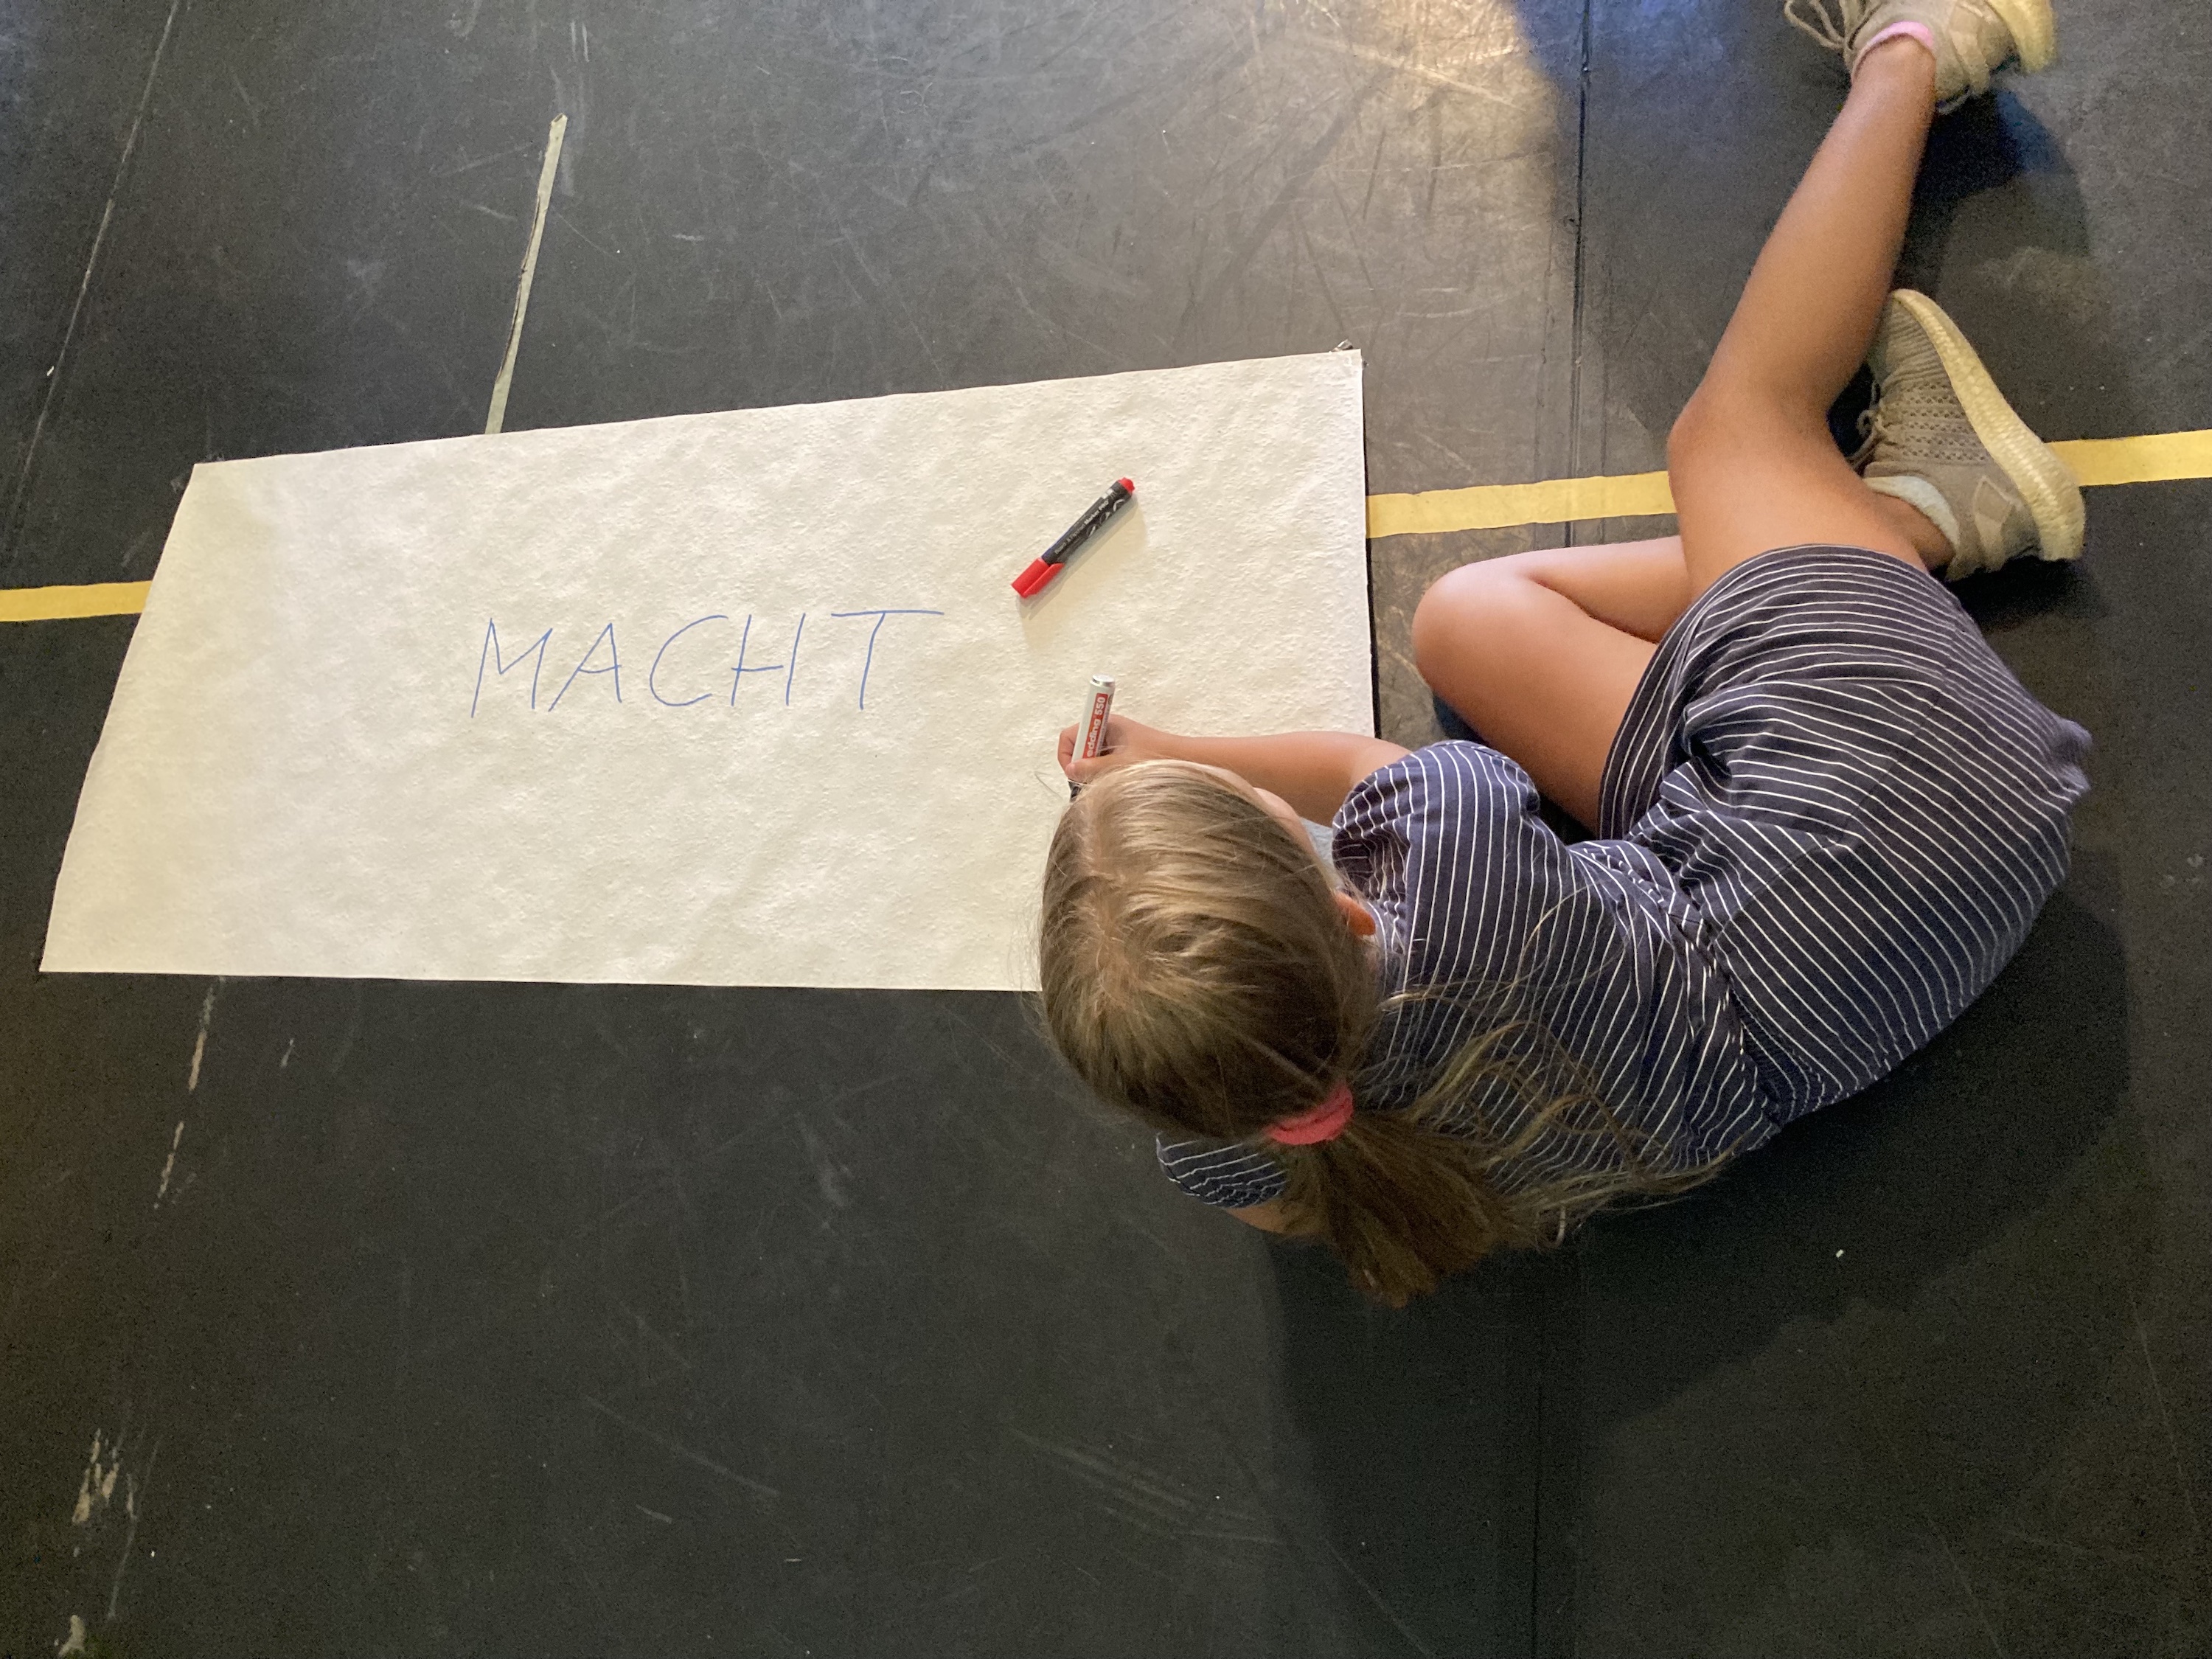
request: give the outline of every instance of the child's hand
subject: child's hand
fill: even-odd
[[[1079,731],[1073,725],[1064,729],[1060,737],[1058,749],[1060,765],[1072,781],[1080,784],[1117,768],[1152,760],[1176,757],[1173,735],[1115,714],[1109,718],[1104,746],[1098,757],[1079,760],[1073,756]]]

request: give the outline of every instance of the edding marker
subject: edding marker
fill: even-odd
[[[1103,751],[1115,687],[1115,678],[1108,675],[1093,675],[1082,720],[1078,724],[1074,757],[1083,759],[1095,759]],[[1081,785],[1071,780],[1069,788],[1071,800],[1079,793]]]
[[[1120,478],[1037,558],[1012,581],[1017,593],[1025,599],[1039,593],[1059,573],[1064,562],[1096,533],[1134,495],[1134,483],[1130,478]]]

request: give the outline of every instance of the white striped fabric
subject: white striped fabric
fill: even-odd
[[[1375,773],[1353,790],[1338,817],[1333,856],[1344,881],[1376,909],[1388,991],[1423,993],[1386,1018],[1354,1085],[1364,1109],[1407,1104],[1464,1042],[1516,1017],[1538,1021],[1581,1065],[1654,1162],[1681,1169],[1758,1146],[1790,1120],[1869,1086],[1954,1020],[2010,958],[2067,868],[2067,815],[2083,792],[2087,733],[2039,705],[1993,653],[1943,584],[1890,556],[1852,548],[1799,548],[1771,552],[1728,572],[1668,632],[1631,703],[1606,769],[1601,839],[1565,845],[1537,817],[1535,788],[1518,765],[1479,743],[1438,744]],[[1279,1195],[1283,1177],[1264,1149],[1162,1140],[1158,1158],[1176,1183],[1204,1201],[1241,1207]],[[1537,1140],[1507,1184],[1619,1158],[1609,1138],[1555,1134]],[[1503,1097],[1468,1103],[1509,1134],[1522,1107]]]

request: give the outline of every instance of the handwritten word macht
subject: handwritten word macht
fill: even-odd
[[[674,709],[714,702],[737,708],[742,691],[750,698],[778,696],[787,708],[799,683],[802,647],[807,645],[808,613],[800,612],[786,641],[781,628],[756,627],[756,617],[714,613],[690,619],[659,641],[645,675],[645,690],[652,702]],[[502,646],[495,617],[488,617],[471,696],[470,718],[476,718],[490,675],[493,685],[530,664],[529,708],[552,714],[574,688],[580,697],[590,686],[604,684],[617,703],[623,702],[623,668],[615,622],[605,623],[540,711],[540,696],[555,631],[550,627],[509,658]],[[866,645],[854,694],[857,708],[866,710],[869,684],[889,621],[941,617],[941,611],[914,608],[874,608],[817,614],[817,635],[824,624],[866,623]],[[771,678],[747,686],[750,676],[775,676]],[[763,635],[761,646],[752,643],[756,631]]]

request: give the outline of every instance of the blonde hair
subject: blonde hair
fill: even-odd
[[[1337,1138],[1305,1147],[1279,1145],[1267,1130],[1352,1079],[1387,1010],[1447,993],[1437,987],[1385,999],[1375,958],[1346,924],[1313,853],[1251,793],[1210,769],[1174,761],[1120,769],[1091,783],[1060,820],[1047,858],[1040,950],[1042,1008],[1051,1039],[1078,1075],[1101,1097],[1165,1133],[1263,1146],[1286,1173],[1281,1209],[1292,1231],[1325,1238],[1368,1295],[1396,1307],[1500,1247],[1556,1245],[1587,1214],[1623,1196],[1678,1192],[1711,1176],[1717,1163],[1683,1172],[1656,1166],[1540,1023],[1503,1014],[1449,1057],[1411,1105],[1382,1111],[1363,1105]],[[1597,1168],[1541,1154],[1592,1140],[1604,1143]],[[1510,1115],[1485,1109],[1498,1101],[1518,1106]]]

